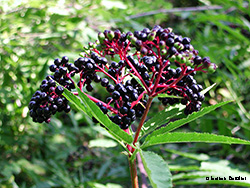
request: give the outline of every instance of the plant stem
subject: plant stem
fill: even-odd
[[[151,105],[153,99],[154,98],[150,97],[147,103],[146,108],[139,124],[138,128],[137,128],[133,143],[134,146],[135,144],[138,140],[141,129],[145,121]],[[134,188],[139,188],[137,172],[136,159],[133,160],[129,159],[130,172],[131,176],[132,186]],[[133,147],[131,152],[133,153],[135,150]]]
[[[138,140],[141,129],[145,121],[151,105],[153,98],[151,97],[149,97],[149,99],[147,103],[146,108],[144,112],[140,122],[136,131],[136,132],[134,139],[133,144],[134,146],[137,141]],[[132,152],[134,152],[134,150],[136,149],[132,148]]]
[[[136,159],[134,160],[130,160],[129,158],[129,162],[130,172],[132,184],[132,188],[139,188],[138,180],[137,171],[136,163]]]

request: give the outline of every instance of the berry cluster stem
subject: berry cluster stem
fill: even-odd
[[[151,104],[153,100],[152,96],[151,98],[150,96],[147,102],[146,107],[146,108],[141,119],[137,129],[135,135],[133,143],[134,146],[138,140],[141,129],[145,121],[150,108]],[[132,152],[134,152],[134,150],[136,149],[132,148]]]
[[[126,60],[128,64],[134,72],[135,74],[140,80],[146,89],[148,93],[150,93],[150,89],[149,88],[146,84],[144,80],[143,80],[141,76],[136,69],[128,59],[126,56],[125,59]]]
[[[141,119],[137,129],[136,132],[133,143],[134,146],[138,140],[141,129],[145,121],[150,108],[151,104],[153,100],[153,99],[154,98],[150,97],[146,105],[146,108]],[[129,159],[130,172],[131,176],[132,186],[134,188],[139,188],[138,181],[137,170],[136,159],[132,160]],[[133,147],[131,151],[133,153],[135,150]]]

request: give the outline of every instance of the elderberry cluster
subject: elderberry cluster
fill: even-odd
[[[40,123],[45,122],[49,123],[51,115],[53,115],[57,112],[63,111],[67,113],[71,110],[70,106],[68,105],[68,101],[62,94],[64,91],[64,87],[70,90],[75,88],[74,84],[69,78],[74,76],[74,74],[78,71],[76,67],[68,62],[68,58],[65,56],[61,59],[55,59],[54,64],[49,67],[50,71],[54,73],[53,75],[49,75],[41,82],[40,89],[34,93],[29,104],[30,115],[34,122],[38,122]],[[56,86],[57,81],[60,85]]]
[[[77,95],[75,91],[75,85],[91,99],[110,119],[122,129],[127,129],[134,121],[142,116],[146,108],[148,99],[156,96],[161,101],[163,105],[172,105],[178,103],[186,105],[184,113],[189,114],[195,111],[199,111],[204,97],[202,93],[202,85],[198,84],[194,77],[197,72],[213,72],[216,68],[215,64],[211,63],[208,57],[203,58],[198,55],[198,51],[191,45],[191,39],[187,37],[183,37],[172,32],[172,28],[162,28],[158,25],[151,29],[145,28],[141,31],[122,33],[118,30],[114,31],[106,30],[98,34],[98,40],[94,43],[89,43],[89,46],[85,47],[81,57],[77,58],[74,62],[70,63],[68,58],[65,56],[60,59],[55,59],[54,64],[49,67],[50,71],[54,73],[48,77],[42,83],[39,91],[34,94],[29,105],[31,118],[37,122],[49,122],[49,118],[57,111],[62,111],[69,112],[70,108],[67,101],[62,95],[65,88]],[[107,97],[104,102],[94,97],[91,92],[99,92],[95,90],[98,85],[105,88]],[[56,87],[56,82],[61,85]],[[94,117],[92,121],[97,122]],[[158,94],[163,94],[159,98]]]

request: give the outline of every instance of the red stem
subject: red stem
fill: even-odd
[[[134,146],[135,144],[138,140],[141,129],[145,121],[150,108],[151,104],[153,100],[153,99],[151,96],[148,100],[147,105],[146,103],[146,108],[144,112],[140,122],[136,131],[133,143]],[[136,149],[132,148],[132,152],[136,151],[134,150]]]
[[[127,58],[126,56],[125,59],[130,67],[131,67],[135,74],[140,80],[146,89],[148,93],[150,93],[150,89],[149,88],[144,81],[136,69]]]
[[[118,110],[109,105],[98,99],[94,97],[83,92],[86,96],[94,102],[97,103],[97,102],[101,102],[103,105],[104,106],[114,113],[117,114],[118,112]],[[74,95],[78,95],[78,93],[73,92]]]

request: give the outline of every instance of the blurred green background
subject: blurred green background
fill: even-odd
[[[203,83],[204,88],[217,83],[214,89],[207,94],[204,106],[231,99],[236,101],[225,106],[185,126],[182,130],[187,131],[208,132],[250,140],[250,81],[250,18],[249,1],[239,0],[179,0],[175,1],[159,0],[63,0],[56,1],[38,0],[0,0],[0,165],[0,187],[6,188],[13,187],[110,187],[130,187],[130,179],[128,165],[126,156],[122,154],[122,148],[106,137],[104,132],[81,113],[74,110],[68,114],[58,114],[53,117],[50,124],[39,124],[32,122],[28,112],[28,104],[32,95],[37,89],[44,78],[48,73],[48,66],[53,63],[53,59],[66,55],[72,60],[76,59],[81,51],[83,46],[97,39],[97,33],[106,29],[119,29],[124,32],[138,30],[158,24],[164,27],[172,27],[175,33],[192,38],[192,45],[198,50],[201,56],[209,56],[218,66],[217,72],[208,76],[204,74],[197,77],[198,83]],[[201,165],[200,161],[177,153],[173,150],[189,153],[194,153],[198,156],[205,154],[218,160],[226,159],[241,171],[250,171],[250,147],[242,145],[197,144],[189,144],[164,145],[151,148],[161,155],[169,164],[173,174],[193,172],[199,172]],[[173,180],[177,187],[185,187],[185,176]],[[212,10],[198,11],[200,6],[209,6]],[[162,108],[156,103],[150,114],[157,113],[157,108]],[[94,146],[101,142],[106,142],[106,148]],[[195,7],[188,11],[184,11],[186,7]],[[175,11],[161,13],[168,9]],[[143,14],[151,11],[155,11],[148,15]]]

